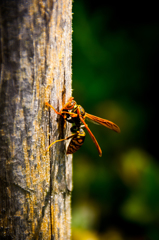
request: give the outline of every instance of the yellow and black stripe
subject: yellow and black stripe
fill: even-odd
[[[72,138],[67,149],[67,154],[72,154],[76,152],[83,144],[85,139],[85,135],[86,135],[83,129],[80,129],[80,130],[76,132],[76,133]]]

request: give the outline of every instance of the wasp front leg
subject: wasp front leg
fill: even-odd
[[[67,111],[73,109],[76,104],[76,103],[73,99],[75,98],[71,97],[70,96],[69,100],[59,112],[51,105],[47,102],[45,102],[46,105],[50,107],[54,110],[56,114],[60,115],[64,118],[66,118],[65,114],[66,114],[69,112]]]
[[[47,102],[45,102],[45,104],[54,110],[56,114],[58,114],[62,116],[63,117],[64,117],[61,113],[61,112],[56,111],[56,109],[51,105]]]
[[[72,118],[76,118],[78,115],[78,114],[70,112],[65,111],[61,111],[62,114],[67,114],[65,115],[69,114]]]

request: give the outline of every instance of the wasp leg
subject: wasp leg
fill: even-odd
[[[77,134],[73,134],[69,136],[64,139],[57,140],[50,144],[46,151],[48,151],[51,146],[56,143],[62,141],[63,141],[71,138],[75,135]]]
[[[46,105],[52,108],[55,112],[57,114],[62,115],[60,116],[64,117],[60,112],[56,111],[56,109],[51,105],[47,102],[45,102]]]
[[[86,126],[85,125],[81,125],[80,128],[86,128]]]
[[[69,117],[67,113],[66,120],[70,123],[74,123],[74,121],[70,116]]]

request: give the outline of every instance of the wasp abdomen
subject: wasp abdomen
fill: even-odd
[[[85,135],[84,130],[81,135],[75,135],[70,142],[70,143],[67,150],[67,154],[72,154],[78,150],[83,144],[85,139]]]

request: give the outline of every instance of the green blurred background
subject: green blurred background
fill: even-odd
[[[105,2],[94,2],[90,0],[75,0],[73,4],[73,95],[78,104],[82,105],[88,113],[113,121],[121,128],[122,133],[118,134],[104,127],[87,122],[91,130],[97,139],[104,155],[99,157],[96,148],[87,131],[84,145],[74,154],[73,163],[73,177],[74,187],[72,197],[72,240],[159,240],[159,174],[157,113],[158,109],[158,74],[159,34],[158,7],[151,4],[146,6],[144,2],[141,7],[133,2],[127,6],[117,5]]]

